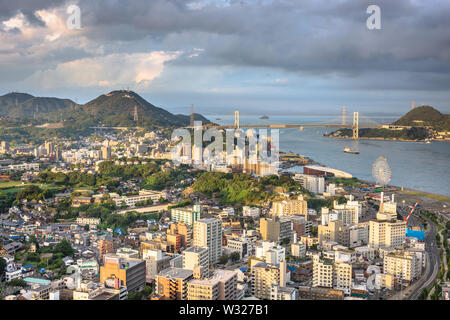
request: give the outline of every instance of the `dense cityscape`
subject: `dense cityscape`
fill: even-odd
[[[295,154],[303,163],[303,174],[281,169],[275,174],[262,165],[194,165],[189,162],[173,165],[170,150],[175,142],[157,131],[99,129],[95,134],[77,141],[48,141],[41,145],[1,143],[1,240],[2,272],[1,297],[7,300],[126,300],[288,300],[433,299],[445,299],[449,288],[447,231],[450,225],[448,214],[427,208],[417,203],[401,201],[403,191],[393,186],[380,187],[363,182],[342,171],[312,164],[312,160]],[[292,156],[282,155],[283,162],[292,162]]]
[[[63,318],[77,301],[97,301],[102,317],[117,316],[121,310],[130,318],[137,309],[122,306],[143,304],[145,316],[174,318],[246,316],[273,319],[283,312],[314,310],[316,316],[337,315],[341,306],[348,315],[370,315],[368,305],[377,304],[372,312],[381,314],[388,301],[441,304],[450,299],[450,189],[450,92],[449,1],[436,0],[432,4],[410,0],[351,1],[233,0],[59,0],[17,1],[0,0],[0,303],[19,312],[31,311],[34,317],[50,313]],[[77,316],[94,316],[81,308]],[[52,308],[57,304],[64,309],[61,313]],[[39,307],[22,308],[27,302]],[[115,306],[103,308],[110,300]]]

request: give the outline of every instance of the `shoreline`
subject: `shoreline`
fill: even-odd
[[[359,137],[358,140],[371,140],[390,141],[410,142],[424,142],[428,140],[429,141],[446,142],[450,142],[450,139],[436,139],[418,140],[413,140],[396,138],[392,138],[374,137]],[[353,140],[352,137],[332,136],[323,135],[325,136],[323,137],[331,138],[344,139]]]

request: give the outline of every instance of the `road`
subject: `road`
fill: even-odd
[[[427,227],[428,229],[426,233],[425,239],[425,243],[427,255],[427,259],[425,268],[420,279],[413,283],[405,289],[389,298],[389,300],[417,300],[422,292],[423,288],[427,288],[432,285],[437,277],[439,270],[440,265],[440,261],[439,252],[435,244],[436,236],[437,229],[433,222],[423,216],[420,216],[426,220],[428,224]],[[418,218],[417,215],[413,214],[415,218]]]

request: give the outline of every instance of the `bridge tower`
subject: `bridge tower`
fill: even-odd
[[[343,106],[342,109],[342,125],[345,125],[346,123],[346,106]]]
[[[235,111],[235,125],[234,123],[235,129],[239,129],[240,128],[239,121],[239,111]]]
[[[359,139],[359,112],[354,112],[353,115],[353,139]]]
[[[194,106],[195,105],[191,104],[190,120],[190,126],[193,127],[194,127]]]

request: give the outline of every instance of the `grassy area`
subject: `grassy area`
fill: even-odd
[[[443,195],[438,195],[423,193],[415,191],[404,191],[403,193],[405,194],[412,195],[429,198],[437,200],[450,202],[450,197],[442,196]]]
[[[1,182],[0,185],[0,192],[6,195],[8,194],[15,193],[25,188],[26,186],[33,185],[33,183],[22,184],[22,182],[20,181],[11,181],[7,182]],[[59,188],[59,187],[53,185],[49,185],[36,183],[35,185],[39,186],[41,189],[46,190],[55,190]]]
[[[0,190],[3,189],[7,189],[19,186],[26,186],[21,184],[23,183],[20,181],[8,181],[6,182],[0,182]]]

